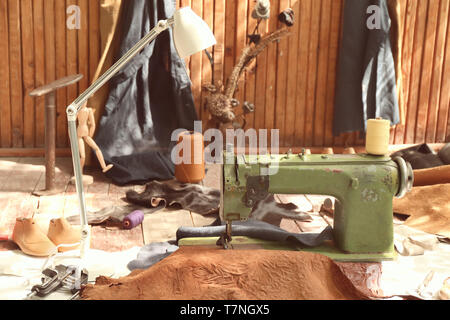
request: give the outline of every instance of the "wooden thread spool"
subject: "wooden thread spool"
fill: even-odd
[[[367,126],[366,143],[366,150],[368,154],[381,156],[389,154],[390,130],[390,121],[379,118],[375,119],[368,120]]]
[[[203,135],[199,133],[195,132],[184,132],[179,135],[178,144],[182,146],[182,150],[180,153],[180,155],[183,159],[182,163],[175,166],[175,176],[178,181],[184,183],[191,183],[193,184],[201,182],[205,177],[204,145]],[[184,151],[190,149],[190,158],[188,154],[185,159],[184,155]]]

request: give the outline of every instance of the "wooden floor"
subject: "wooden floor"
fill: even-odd
[[[70,158],[57,158],[56,181],[59,194],[46,197],[37,197],[31,194],[36,191],[45,189],[45,173],[44,158],[0,158],[0,234],[11,235],[16,219],[20,217],[29,218],[33,216],[37,219],[44,221],[63,216],[68,217],[79,213],[75,186],[69,183],[72,176],[72,163]],[[138,191],[143,186],[135,186],[119,187],[111,183],[99,172],[88,171],[85,173],[94,176],[95,182],[85,190],[88,210],[94,212],[110,206],[117,206],[126,204],[123,199],[127,190],[134,189]],[[120,251],[144,244],[142,226],[130,231],[110,229],[100,226],[92,228],[91,248],[109,251]],[[0,250],[10,249],[14,248],[14,244],[2,242],[0,246]]]
[[[74,216],[78,214],[78,205],[75,186],[70,183],[72,175],[72,163],[70,158],[58,158],[56,165],[56,181],[59,194],[52,196],[40,197],[34,196],[33,192],[45,189],[45,173],[44,158],[0,158],[0,235],[11,235],[16,219],[21,217],[28,218],[33,216],[44,224],[53,218]],[[145,222],[139,227],[129,231],[107,226],[94,226],[92,230],[91,248],[113,252],[129,249],[133,247],[159,241],[166,241],[173,238],[178,227],[185,225],[202,226],[211,223],[213,218],[204,218],[195,214],[181,210],[166,210],[155,215],[147,216]],[[85,173],[94,176],[95,183],[85,189],[88,211],[94,212],[112,206],[119,206],[128,204],[124,201],[126,191],[131,189],[141,192],[145,187],[139,185],[119,187],[113,184],[98,170],[91,170],[87,169]],[[304,211],[317,210],[323,201],[323,197],[305,196],[285,196],[277,195],[280,202],[292,202],[296,204]],[[326,227],[327,223],[318,219],[315,224],[307,223],[301,223],[290,220],[284,220],[281,227],[292,232],[303,232],[312,231]],[[210,166],[206,177],[204,181],[204,185],[218,189],[220,176],[217,166]],[[0,242],[0,250],[16,249],[15,245],[10,242]]]

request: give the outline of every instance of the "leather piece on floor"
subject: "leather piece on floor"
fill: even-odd
[[[126,217],[133,212],[137,210],[143,211],[144,214],[151,214],[164,208],[163,207],[147,208],[143,208],[139,206],[133,205],[127,205],[123,206],[115,206],[107,207],[99,211],[95,212],[87,212],[88,225],[98,225],[102,224],[106,222],[110,222],[118,224],[121,224]],[[68,221],[72,224],[81,224],[79,215],[75,215],[67,218]]]
[[[195,184],[183,184],[176,181],[160,182],[154,181],[147,184],[145,190],[141,193],[131,190],[126,193],[127,201],[133,204],[145,207],[171,207],[176,206],[181,208],[204,216],[218,213],[220,202],[220,191],[215,189]],[[279,227],[282,219],[285,218],[301,221],[312,221],[312,217],[306,213],[298,211],[299,207],[291,203],[283,204],[276,201],[274,195],[269,194],[264,201],[260,201],[255,205],[251,215],[253,219],[270,223]]]
[[[134,272],[127,277],[115,280],[104,277],[98,278],[95,285],[88,285],[82,289],[81,298],[87,300],[357,300],[368,299],[367,295],[358,290],[333,261],[324,255],[302,252],[255,250],[230,250],[183,247],[172,255],[147,270]]]
[[[152,181],[146,185],[145,191],[140,194],[133,190],[128,191],[126,194],[127,201],[131,203],[145,207],[156,207],[160,206],[167,207],[171,207],[175,205],[179,206],[183,209],[191,211],[203,215],[209,215],[214,213],[218,213],[220,201],[220,191],[215,189],[210,188],[194,184],[184,184],[173,181],[164,182]]]
[[[166,258],[178,250],[179,250],[179,247],[175,245],[168,242],[160,242],[158,243],[153,243],[149,245],[142,247],[136,259],[132,261],[127,265],[128,269],[132,271],[137,270],[142,270],[147,269],[162,260]]]
[[[393,206],[394,212],[411,216],[406,220],[405,225],[428,233],[440,235],[450,238],[450,184],[440,184],[442,185],[437,185],[418,187],[414,187],[413,190],[402,199],[394,199]]]

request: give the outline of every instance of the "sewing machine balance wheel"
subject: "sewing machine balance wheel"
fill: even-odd
[[[399,178],[399,191],[397,195],[395,196],[398,198],[403,198],[406,194],[412,190],[414,182],[414,173],[412,167],[410,163],[405,161],[402,157],[397,157],[392,160],[398,164],[399,168],[400,177]]]

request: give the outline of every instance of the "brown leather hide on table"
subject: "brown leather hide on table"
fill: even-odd
[[[413,190],[402,199],[394,199],[394,212],[411,216],[404,222],[407,226],[433,234],[441,235],[450,238],[450,184],[440,184],[442,185],[437,185],[418,187],[414,187]]]
[[[237,250],[210,249],[195,247],[183,247],[175,253],[147,270],[134,272],[127,277],[116,280],[103,277],[97,279],[96,285],[89,285],[82,290],[82,299],[95,300],[304,300],[352,300],[367,299],[366,295],[359,291],[332,260],[325,256],[311,253],[290,251]]]

